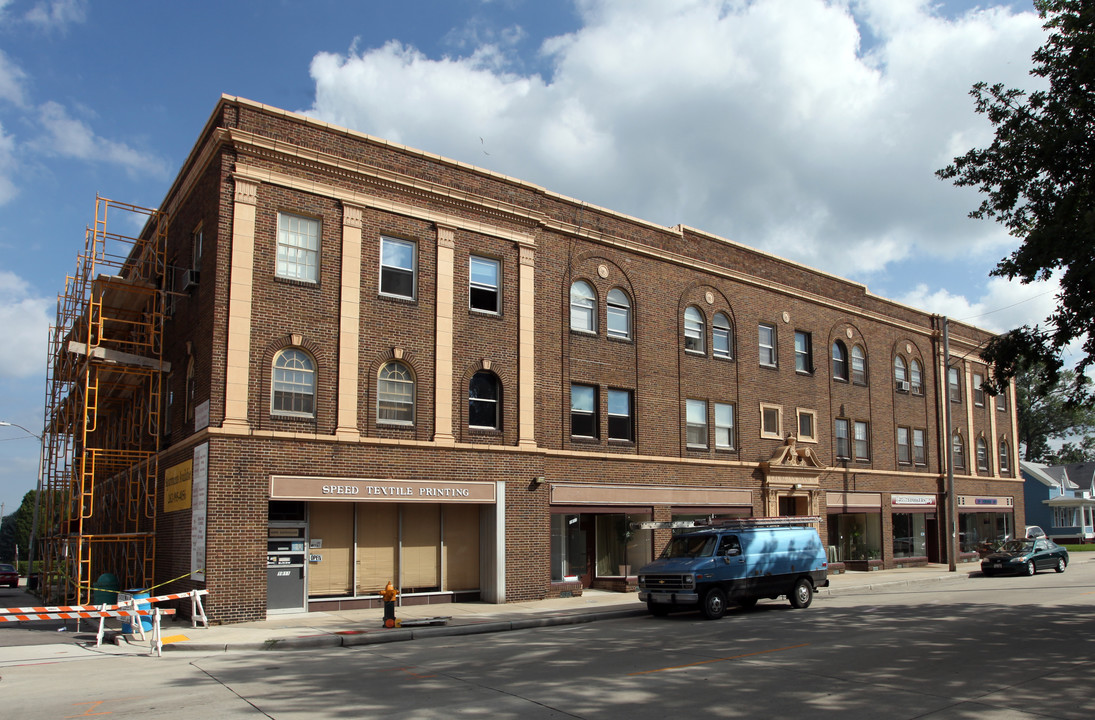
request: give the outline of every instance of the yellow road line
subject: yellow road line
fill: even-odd
[[[630,673],[629,672],[628,676],[648,674],[697,666],[702,665],[744,658],[754,656],[778,652],[805,647],[809,645],[809,643],[802,644],[767,650],[765,650],[733,656],[700,661],[686,664]]]

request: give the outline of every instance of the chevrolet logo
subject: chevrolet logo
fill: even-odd
[[[660,579],[658,582],[658,584],[665,584],[665,580],[664,579]]]

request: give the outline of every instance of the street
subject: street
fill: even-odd
[[[163,658],[96,653],[67,644],[26,647],[20,660],[0,654],[0,690],[5,716],[38,720],[107,715],[116,718],[200,716],[211,718],[633,718],[701,717],[980,718],[1090,718],[1095,712],[1089,673],[1095,654],[1095,559],[1078,554],[1066,573],[1042,572],[1034,577],[962,577],[917,588],[818,597],[809,609],[793,610],[785,600],[761,602],[753,611],[732,609],[722,621],[709,622],[692,613],[493,634],[313,651],[202,654],[193,652],[165,653]]]

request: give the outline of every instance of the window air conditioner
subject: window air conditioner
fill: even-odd
[[[200,275],[200,271],[191,269],[184,272],[182,285],[184,291],[189,291],[198,286]]]
[[[897,386],[898,390],[908,392],[910,388],[909,382],[905,381],[898,381]]]

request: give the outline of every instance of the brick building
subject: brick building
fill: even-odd
[[[391,579],[406,602],[517,601],[573,593],[588,586],[624,590],[636,570],[656,553],[669,531],[633,530],[631,522],[732,516],[816,515],[834,568],[854,571],[947,559],[946,449],[952,445],[962,554],[1024,523],[1013,396],[987,397],[978,387],[987,373],[976,352],[990,334],[967,325],[949,324],[951,372],[943,372],[942,318],[874,296],[863,286],[685,226],[664,227],[575,200],[519,180],[227,95],[221,99],[160,208],[167,217],[163,352],[166,369],[155,501],[155,580],[193,575],[175,586],[208,588],[210,616],[227,623],[262,618],[269,612],[368,606]]]

